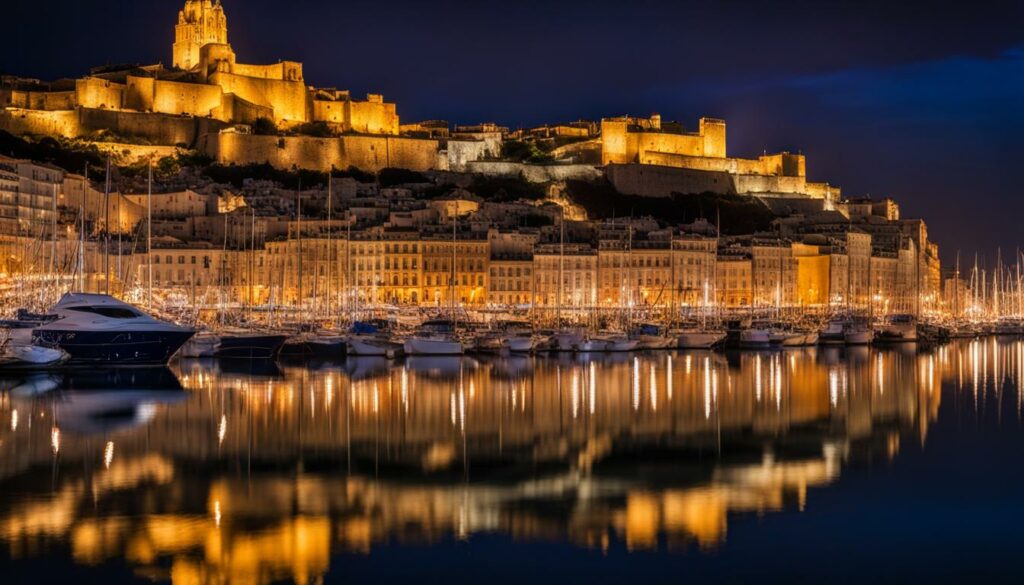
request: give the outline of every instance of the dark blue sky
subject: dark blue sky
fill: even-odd
[[[549,1],[409,1],[225,0],[231,41],[241,61],[303,60],[307,83],[351,89],[356,96],[375,91],[396,102],[403,120],[440,118],[455,122],[496,121],[514,126],[627,113],[645,115],[655,111],[692,128],[702,114],[728,120],[730,154],[744,156],[785,149],[807,153],[810,177],[841,185],[847,195],[893,196],[901,202],[905,216],[925,216],[948,261],[960,250],[993,254],[998,245],[1009,251],[1024,243],[1019,226],[1024,215],[1024,192],[1017,177],[1024,159],[1024,2],[815,2]],[[93,64],[168,61],[179,0],[83,2],[79,0],[16,0],[4,10],[8,25],[0,37],[0,72],[47,78],[81,75]]]

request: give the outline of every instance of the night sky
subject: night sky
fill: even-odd
[[[752,157],[766,151],[791,150],[807,153],[809,177],[842,186],[846,195],[893,196],[901,203],[905,217],[925,217],[948,262],[958,251],[994,255],[997,246],[1010,251],[1023,244],[1024,192],[1017,176],[1024,168],[1024,2],[900,2],[869,0],[854,2],[680,2],[573,0],[458,1],[224,0],[231,42],[241,62],[303,61],[307,84],[350,89],[357,96],[377,91],[396,103],[402,120],[446,119],[454,123],[496,121],[512,127],[625,114],[647,115],[655,111],[692,129],[700,116],[722,117],[728,122],[730,155]],[[173,26],[183,0],[122,1],[18,0],[4,7],[6,25],[0,35],[0,72],[50,79],[83,75],[90,66],[113,63],[170,61]]]

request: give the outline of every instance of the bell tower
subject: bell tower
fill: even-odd
[[[178,20],[175,30],[175,41],[173,45],[173,67],[185,70],[191,70],[199,64],[201,47],[208,44],[228,44],[226,15],[219,0],[186,0],[184,7],[179,13]]]

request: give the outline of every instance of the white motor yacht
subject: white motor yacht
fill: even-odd
[[[132,305],[107,295],[79,293],[66,293],[49,312],[49,321],[32,328],[32,344],[62,350],[68,353],[72,364],[129,365],[164,365],[195,332],[191,329],[185,328],[154,318]]]

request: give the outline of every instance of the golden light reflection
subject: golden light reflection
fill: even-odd
[[[187,396],[182,402],[163,404],[146,423],[96,438],[75,429],[66,403],[56,418],[57,401],[0,400],[0,413],[12,421],[0,429],[0,477],[32,481],[40,468],[42,489],[0,513],[0,537],[15,558],[30,557],[58,543],[68,546],[78,563],[91,564],[124,558],[142,573],[183,582],[266,582],[317,579],[327,573],[331,552],[370,553],[381,543],[428,542],[499,532],[521,540],[563,540],[603,550],[618,543],[630,550],[717,548],[726,542],[731,516],[742,513],[766,514],[814,508],[814,490],[838,481],[849,457],[869,450],[889,460],[898,458],[906,437],[922,441],[939,414],[943,388],[964,391],[975,408],[992,408],[1004,386],[1021,413],[1024,342],[956,344],[928,354],[906,349],[880,351],[796,350],[779,353],[659,353],[579,359],[570,356],[517,360],[442,359],[400,364],[351,361],[340,368],[310,371],[290,366],[262,378],[207,369],[178,371]],[[754,441],[764,452],[758,460],[729,455]],[[85,472],[80,462],[93,460],[102,445],[104,466]],[[25,425],[25,411],[62,424]],[[679,477],[701,451],[701,473]],[[501,469],[499,482],[479,469]],[[792,439],[801,449],[786,449]]]

